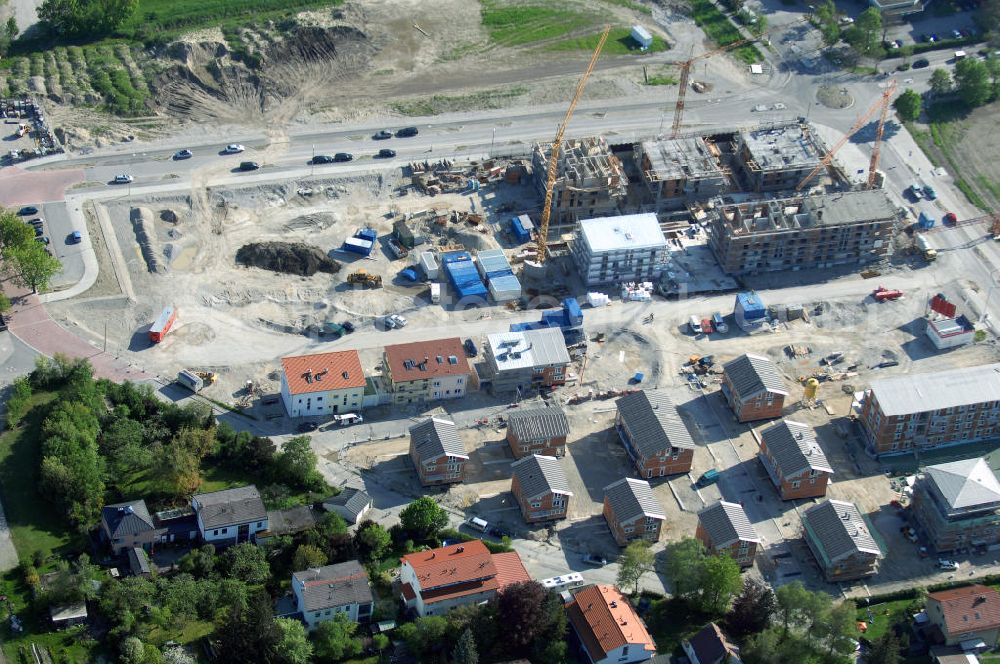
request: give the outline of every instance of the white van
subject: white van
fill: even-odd
[[[702,333],[701,323],[700,319],[696,316],[692,315],[689,319],[689,325],[690,329],[693,334],[697,335]]]
[[[580,573],[573,572],[559,576],[545,579],[540,582],[545,589],[557,592],[580,587],[586,584]]]
[[[476,517],[471,517],[466,521],[466,525],[473,529],[477,530],[484,533],[488,531],[488,522],[480,518]]]
[[[360,414],[352,413],[333,415],[333,421],[342,426],[346,426],[363,423],[363,418]]]

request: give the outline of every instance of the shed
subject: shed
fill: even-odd
[[[639,45],[642,50],[647,50],[653,45],[653,37],[647,29],[640,25],[634,25],[631,29],[630,34],[631,38]]]
[[[393,235],[403,246],[409,249],[413,249],[416,243],[416,236],[405,220],[401,219],[394,222],[393,227]]]
[[[478,252],[477,257],[477,267],[482,277],[488,281],[496,277],[513,274],[512,269],[502,249],[492,249]]]
[[[425,275],[428,280],[436,280],[439,275],[439,265],[435,254],[431,252],[426,251],[419,254],[418,262]]]
[[[459,299],[477,296],[485,298],[488,292],[486,287],[480,279],[479,274],[469,252],[458,252],[454,254],[447,254],[444,258],[444,268],[450,283]]]
[[[489,287],[489,291],[492,298],[497,302],[504,302],[519,299],[522,293],[521,286],[518,278],[511,274],[490,278]]]

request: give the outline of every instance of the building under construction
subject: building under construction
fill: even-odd
[[[741,131],[737,137],[737,161],[747,190],[757,192],[791,190],[819,164],[825,152],[821,142],[811,134],[808,124],[793,122]]]
[[[722,194],[731,188],[730,170],[723,165],[720,148],[710,136],[692,136],[682,138],[643,142],[635,146],[635,161],[639,166],[642,178],[652,197],[657,211],[683,209],[687,202],[694,200],[705,200]]]
[[[550,238],[573,231],[578,220],[617,215],[626,199],[628,179],[621,161],[614,155],[603,137],[565,140],[559,154],[557,178],[553,187],[553,197],[549,229]],[[533,146],[533,171],[535,184],[541,195],[545,194],[548,162],[551,151],[551,144]]]
[[[897,218],[896,208],[882,190],[871,190],[725,205],[719,200],[715,200],[708,227],[710,245],[724,271],[733,275],[746,275],[771,271],[825,268],[837,265],[875,262],[886,257],[890,251]]]

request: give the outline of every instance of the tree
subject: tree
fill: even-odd
[[[300,620],[285,618],[277,618],[275,622],[278,634],[278,638],[274,649],[275,657],[269,661],[282,664],[310,664],[314,648],[307,638],[305,627]]]
[[[827,0],[817,5],[812,15],[812,23],[820,32],[824,45],[831,46],[839,40],[841,35],[838,12],[833,0]]]
[[[654,567],[654,555],[646,541],[636,540],[627,546],[619,563],[619,570],[616,582],[619,588],[625,589],[630,586],[633,588],[633,594],[638,594],[641,577],[648,572],[652,571]]]
[[[422,496],[403,509],[400,514],[400,520],[404,529],[410,532],[414,540],[425,541],[434,536],[448,524],[448,514],[429,496]]]
[[[25,223],[14,212],[5,209],[0,211],[0,248],[4,248],[26,246],[33,242],[34,232],[31,226]]]
[[[206,578],[212,576],[216,565],[215,547],[211,544],[206,544],[196,549],[191,550],[178,560],[178,565],[181,572],[190,574],[196,578]]]
[[[129,636],[122,641],[119,647],[120,653],[120,657],[119,661],[123,664],[143,664],[145,657],[145,647],[142,641],[137,637],[133,636]]]
[[[311,447],[309,436],[298,436],[286,442],[281,451],[274,457],[274,465],[276,477],[279,481],[295,488],[310,489],[320,489],[323,485],[322,477],[316,469],[318,459]]]
[[[14,16],[10,16],[7,21],[0,36],[0,57],[4,56],[9,52],[11,44],[16,38],[19,33],[19,29]]]
[[[890,628],[885,631],[878,639],[875,639],[865,656],[865,662],[868,664],[900,664],[902,661],[900,652],[901,648],[900,641],[894,630]]]
[[[515,657],[528,655],[539,637],[546,632],[551,622],[551,618],[548,608],[549,594],[542,585],[534,581],[514,583],[506,587],[496,598],[497,622],[503,626],[503,641],[504,651]]]
[[[448,631],[448,621],[443,616],[426,616],[417,618],[414,622],[402,624],[394,633],[406,644],[408,650],[419,659],[433,647],[444,639]]]
[[[774,593],[770,588],[756,579],[749,577],[744,580],[742,591],[735,599],[729,613],[726,617],[726,627],[730,634],[739,639],[762,631],[767,628],[776,609],[776,601]]]
[[[475,639],[470,629],[467,628],[462,634],[455,646],[452,652],[452,662],[455,664],[478,664],[479,660]]]
[[[51,31],[58,35],[73,38],[107,35],[114,31],[133,15],[138,5],[138,0],[44,0],[37,10],[39,20]]]
[[[823,639],[826,645],[827,655],[832,656],[836,654],[846,655],[854,651],[853,636],[856,632],[855,619],[857,611],[854,603],[850,601],[844,601],[832,607],[826,614],[820,628]]]
[[[362,641],[354,636],[358,625],[347,618],[346,614],[338,613],[333,619],[322,622],[317,629],[315,640],[315,653],[320,660],[327,661],[338,661],[360,654],[363,647]]]
[[[223,556],[223,566],[227,577],[241,580],[248,584],[252,585],[265,583],[270,578],[270,567],[263,549],[249,542],[245,542],[228,548]]]
[[[698,571],[706,554],[704,546],[701,542],[693,538],[685,538],[679,541],[668,544],[664,551],[666,560],[665,575],[671,586],[674,595],[680,597],[688,597],[697,592],[700,581]]]
[[[372,645],[378,650],[380,657],[382,652],[389,646],[390,642],[389,637],[383,633],[378,633],[372,636]]]
[[[844,38],[857,55],[864,57],[877,56],[882,50],[881,42],[882,26],[882,19],[880,11],[874,7],[870,7],[859,15],[852,26],[844,32]]]
[[[733,597],[740,589],[741,581],[739,564],[729,555],[713,555],[705,558],[701,563],[698,573],[700,586],[701,605],[704,610],[711,613],[721,613],[727,610]]]
[[[293,570],[298,571],[320,567],[326,564],[327,560],[326,554],[316,546],[308,544],[303,544],[297,548],[293,558]]]
[[[191,496],[202,483],[200,461],[196,453],[181,445],[168,444],[159,448],[156,465],[156,474],[160,477],[165,489],[169,494],[178,498],[186,498]]]
[[[170,646],[165,649],[163,653],[163,664],[196,664],[196,660],[181,646]]]
[[[920,95],[910,89],[906,89],[894,102],[894,106],[901,119],[905,121],[913,121],[919,118],[922,103]]]
[[[227,661],[239,664],[257,664],[262,661],[274,661],[271,656],[282,637],[273,614],[270,599],[264,592],[250,599],[246,605],[236,605],[231,608],[227,617],[217,630],[220,651],[226,654]]]
[[[777,613],[783,627],[783,632],[787,635],[791,626],[801,627],[814,636],[817,628],[823,621],[826,615],[830,611],[831,603],[830,597],[820,592],[814,593],[806,589],[799,580],[780,587],[775,593],[778,606]]]
[[[951,92],[953,84],[950,73],[944,68],[936,68],[932,71],[929,83],[932,93],[939,96]]]
[[[389,550],[391,546],[391,538],[387,530],[377,523],[370,520],[365,520],[359,525],[354,537],[355,547],[363,562],[369,563],[381,561]]]
[[[58,273],[61,268],[61,263],[47,252],[45,247],[37,242],[31,242],[25,245],[15,246],[4,246],[2,254],[4,267],[11,275],[16,284],[26,288],[31,288],[33,293],[44,290],[53,276]]]
[[[967,58],[956,63],[954,69],[955,86],[959,95],[966,104],[971,107],[978,107],[989,101],[993,93],[991,76],[986,64],[979,59]]]

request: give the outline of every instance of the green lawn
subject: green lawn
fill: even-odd
[[[98,643],[86,637],[85,627],[80,626],[57,632],[31,633],[14,636],[9,634],[5,624],[2,648],[9,663],[34,661],[30,654],[32,643],[45,648],[54,658],[56,662],[70,662],[83,664],[98,661],[102,655],[107,656]],[[28,653],[27,659],[22,657],[21,652]]]
[[[691,0],[692,16],[696,24],[719,46],[725,46],[743,38],[739,30],[718,8],[711,0]],[[733,50],[732,54],[740,60],[749,64],[759,62],[762,58],[761,54],[753,44],[747,44]]]
[[[54,554],[57,558],[71,551],[81,550],[82,544],[80,536],[68,529],[65,523],[43,499],[38,492],[40,453],[39,429],[46,410],[43,406],[54,398],[55,393],[40,393],[32,397],[33,408],[16,429],[6,431],[0,434],[0,496],[15,546],[21,559],[31,560],[36,551],[48,557]]]
[[[612,28],[602,54],[617,55],[652,53],[664,51],[669,48],[667,42],[658,36],[654,36],[652,47],[646,51],[641,51],[636,42],[630,37],[630,28]],[[579,50],[592,52],[599,41],[600,33],[598,32],[590,35],[559,41],[547,46],[545,50],[560,51]]]
[[[269,20],[293,15],[302,10],[339,6],[344,0],[140,0],[138,9],[130,20],[122,27],[121,32],[129,36],[134,36],[141,33],[174,35],[180,32],[205,27],[223,27],[244,24],[252,22],[263,23]]]
[[[556,39],[574,31],[597,25],[599,16],[572,9],[538,4],[516,4],[499,0],[482,0],[482,24],[486,29],[492,41],[503,46],[517,46],[544,40]]]
[[[866,607],[860,606],[857,611],[857,620],[868,623],[868,628],[864,635],[869,641],[874,641],[881,637],[891,625],[893,616],[914,602],[910,599],[887,602]],[[869,608],[875,620],[869,620]]]
[[[619,6],[648,15],[652,15],[652,9],[633,0],[602,0],[607,4]]]

